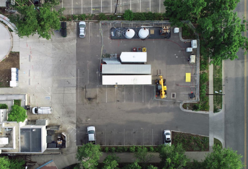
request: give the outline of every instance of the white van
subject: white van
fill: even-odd
[[[32,109],[32,113],[35,114],[51,114],[52,112],[52,108],[50,107],[33,107]]]
[[[192,40],[191,43],[191,47],[195,49],[196,47],[197,49],[197,40]]]
[[[193,48],[189,47],[187,49],[186,47],[186,52],[193,52]]]

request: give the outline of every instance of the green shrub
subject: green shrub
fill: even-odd
[[[121,147],[117,147],[116,151],[119,152],[123,152],[123,147],[119,146]]]
[[[107,18],[105,14],[104,13],[100,13],[98,16],[99,20],[107,20]]]
[[[149,151],[152,152],[154,152],[154,148],[153,147],[149,147]]]
[[[127,20],[132,21],[134,19],[134,15],[132,11],[128,9],[127,11],[126,9],[123,15],[124,20]]]
[[[14,105],[22,106],[21,105],[21,100],[14,100]]]
[[[194,104],[192,109],[195,111],[199,111],[201,108],[200,104]]]
[[[130,147],[130,152],[135,152],[135,148],[136,150],[135,146],[131,146],[133,147]]]
[[[78,20],[78,15],[73,15],[73,20]]]
[[[128,147],[124,147],[123,150],[125,152],[129,151],[128,150]]]
[[[200,83],[203,84],[208,82],[208,75],[205,71],[204,73],[200,74]]]
[[[109,148],[107,146],[105,149],[106,154],[108,151],[109,153]]]
[[[214,113],[220,112],[219,111],[219,110],[216,106],[215,104],[214,107]]]
[[[82,14],[77,17],[81,20],[85,20],[86,19],[86,15],[84,14]]]
[[[110,15],[109,18],[111,20],[117,20],[117,16],[115,15]]]
[[[8,109],[8,106],[5,104],[0,104],[0,109]]]
[[[159,152],[159,148],[157,147],[153,149],[156,151],[154,152]]]
[[[66,17],[65,16],[61,16],[60,19],[62,21],[66,21]]]
[[[138,146],[136,149],[136,152],[138,152],[142,151],[143,147]]]
[[[140,21],[146,20],[145,13],[134,13],[134,19],[132,20],[142,20]]]
[[[207,101],[201,104],[201,109],[205,111],[208,111],[209,109],[209,101]]]
[[[113,148],[112,146],[111,151],[113,154],[116,150],[116,148],[114,147]]]
[[[26,111],[23,107],[16,105],[14,105],[11,107],[12,109],[8,116],[8,121],[11,121],[24,122],[27,117],[26,112]]]
[[[144,14],[147,21],[148,20],[154,20],[155,19],[154,14],[155,13],[149,12],[148,12]]]

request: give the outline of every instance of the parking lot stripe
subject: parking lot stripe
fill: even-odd
[[[130,11],[131,9],[131,0],[130,1]]]
[[[161,0],[159,0],[159,14],[161,11]]]
[[[72,10],[72,16],[73,14],[73,0],[71,1],[72,3],[72,8],[71,6]]]
[[[112,0],[110,0],[111,2],[111,13],[113,13],[112,8]]]
[[[101,13],[102,11],[102,0],[101,1]]]
[[[149,6],[150,8],[150,12],[151,10],[151,0],[150,0]]]
[[[133,103],[134,101],[134,84],[133,86]]]
[[[91,1],[91,15],[92,13],[92,0]]]
[[[81,14],[83,14],[83,0],[81,0]]]
[[[140,1],[140,13],[141,11],[141,0]]]
[[[106,95],[106,104],[107,102],[107,84],[106,87],[106,93],[105,91]]]

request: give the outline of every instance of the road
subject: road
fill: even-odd
[[[247,72],[248,74],[247,67],[247,60],[243,50],[240,50],[238,53],[239,58],[234,61],[227,60],[224,64],[224,74],[223,78],[225,78],[225,94],[226,92],[225,99],[225,133],[226,147],[230,147],[236,151],[243,156],[243,160],[245,165],[247,164],[247,145],[246,147],[247,141],[247,105],[246,107],[247,101]],[[246,9],[248,9],[246,0],[242,0],[237,6],[235,11],[242,20],[244,15],[247,21],[247,14]]]

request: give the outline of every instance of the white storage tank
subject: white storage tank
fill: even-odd
[[[135,31],[132,29],[127,29],[125,33],[125,37],[128,39],[132,39],[135,35]]]
[[[140,29],[138,34],[141,39],[146,39],[148,37],[149,33],[149,29],[145,28],[142,28]]]

